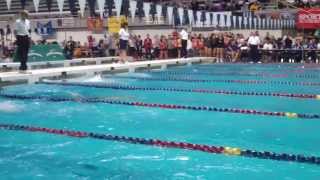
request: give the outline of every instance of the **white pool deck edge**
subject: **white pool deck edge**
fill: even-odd
[[[115,57],[105,57],[87,58],[81,58],[69,60],[46,61],[38,62],[32,62],[28,63],[28,69],[33,69],[33,67],[38,66],[44,65],[48,66],[53,65],[59,65],[64,67],[68,67],[76,63],[84,63],[93,62],[97,65],[102,64],[102,62],[111,62],[118,59],[120,57],[116,56],[113,56]],[[0,63],[0,69],[12,68],[17,69],[19,68],[20,64],[21,63],[15,62],[3,62],[5,63]]]
[[[80,74],[89,75],[94,75],[98,73],[109,71],[122,70],[130,72],[134,72],[138,68],[153,68],[158,67],[161,69],[166,69],[168,65],[192,65],[192,63],[196,63],[207,62],[212,61],[212,58],[206,57],[194,57],[192,58],[173,59],[163,60],[158,60],[135,62],[131,62],[124,64],[101,64],[81,66],[65,67],[54,68],[44,69],[40,69],[30,70],[31,74],[24,74],[17,72],[6,72],[0,73],[0,82],[15,82],[21,80],[26,80],[30,84],[37,82],[42,78],[54,77],[64,75]]]

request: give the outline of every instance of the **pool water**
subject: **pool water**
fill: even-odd
[[[320,178],[320,166],[293,162],[286,162],[221,155],[185,150],[163,148],[89,139],[81,139],[38,133],[0,130],[0,179],[165,179],[288,179],[302,179],[315,180]],[[307,119],[230,113],[142,107],[97,103],[69,102],[55,102],[43,100],[24,100],[0,97],[0,124],[18,124],[51,128],[75,130],[147,138],[222,146],[227,146],[264,151],[320,156],[320,137],[319,133],[320,119]],[[250,92],[270,92],[320,95],[320,86],[294,85],[275,83],[254,84],[219,82],[205,82],[173,81],[173,79],[222,80],[264,80],[268,82],[320,82],[320,69],[286,64],[261,65],[245,64],[238,65],[218,64],[214,65],[202,64],[189,67],[174,67],[164,71],[146,71],[73,79],[63,83],[75,83],[145,87],[224,90]],[[199,93],[187,92],[129,90],[75,86],[64,86],[57,84],[37,84],[35,85],[16,85],[3,88],[1,93],[47,97],[103,98],[121,101],[199,106],[248,109],[276,112],[290,112],[306,114],[320,114],[320,100],[311,99],[265,96],[253,96]]]

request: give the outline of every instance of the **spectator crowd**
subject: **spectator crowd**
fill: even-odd
[[[223,32],[215,31],[209,34],[197,33],[193,32],[189,33],[186,47],[187,53],[183,52],[182,46],[183,42],[180,32],[176,31],[168,35],[158,35],[152,36],[148,34],[144,37],[140,35],[131,34],[128,43],[127,54],[132,57],[134,61],[152,60],[157,59],[179,58],[199,56],[213,57],[218,62],[258,62],[260,61],[265,63],[270,62],[299,62],[303,61],[310,62],[318,62],[318,52],[320,52],[320,42],[318,38],[314,36],[305,36],[298,34],[294,37],[285,35],[279,39],[268,33],[264,37],[260,36],[258,32],[251,33],[247,38],[242,34],[236,34],[229,32]],[[67,59],[90,57],[119,56],[119,39],[118,34],[106,34],[104,38],[96,39],[91,36],[87,36],[87,41],[83,43],[76,41],[71,37],[60,44]],[[14,43],[10,40],[5,44],[0,45],[0,59],[4,59],[12,57],[16,47]],[[49,44],[45,41],[39,41],[31,43],[35,44]]]
[[[189,33],[189,37],[187,43],[187,54],[183,53],[182,42],[182,38],[178,32],[173,32],[172,34],[166,35],[156,35],[152,37],[148,34],[144,37],[137,35],[131,35],[128,42],[128,55],[137,61],[146,60],[174,58],[180,58],[198,56],[214,57],[219,62],[280,62],[301,62],[302,60],[312,62],[316,62],[318,58],[318,50],[320,50],[320,41],[314,36],[303,37],[301,34],[294,37],[285,34],[282,38],[277,38],[267,33],[265,37],[261,37],[258,32],[253,32],[248,38],[241,34],[236,34],[229,32],[216,32],[206,35],[199,33]],[[117,34],[108,34],[102,39],[97,40],[91,36],[88,37],[88,41],[82,44],[73,40],[72,37],[63,43],[65,55],[68,59],[86,57],[118,56],[118,50],[119,42]]]

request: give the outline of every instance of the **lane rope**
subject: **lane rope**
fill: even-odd
[[[277,74],[259,73],[240,73],[234,72],[226,73],[222,73],[204,72],[184,72],[174,71],[176,72],[170,71],[162,71],[158,72],[149,72],[152,74],[170,75],[186,75],[190,76],[197,75],[217,76],[241,76],[258,77],[262,77],[279,78],[287,78],[288,76],[288,74]]]
[[[149,72],[153,74],[174,75],[179,75],[192,76],[197,75],[216,76],[243,76],[254,77],[273,78],[288,78],[291,76],[288,74],[282,74],[264,73],[246,73],[232,72],[226,73],[208,72],[204,72],[200,70],[202,72],[188,72],[170,71],[158,71],[160,72],[155,71]],[[320,79],[320,76],[319,76],[315,74],[300,74],[298,75],[293,75],[292,77],[298,78],[315,79]]]
[[[297,78],[303,78],[316,79],[320,79],[320,76],[312,74],[299,74],[301,75],[296,75]]]
[[[3,93],[0,93],[0,97],[13,99],[26,100],[41,100],[53,102],[69,102],[92,103],[98,103],[111,104],[142,107],[155,108],[169,109],[182,110],[186,110],[201,111],[214,112],[237,113],[241,114],[256,115],[269,116],[286,117],[292,119],[300,118],[303,119],[320,119],[320,115],[316,114],[302,114],[291,112],[276,112],[262,111],[250,109],[228,108],[215,107],[207,106],[197,106],[185,105],[165,104],[153,103],[135,102],[115,100],[111,100],[106,98],[87,98],[81,97],[77,98],[61,97],[51,97],[41,96],[25,95],[7,94]]]
[[[151,78],[151,77],[146,78],[144,77],[124,76],[105,76],[107,77],[121,79],[129,79],[145,81],[175,81],[179,82],[198,83],[231,83],[250,84],[264,84],[281,85],[300,86],[320,86],[320,82],[299,82],[281,81],[276,81],[256,80],[222,80],[216,79],[212,80],[200,79],[184,78],[172,77],[155,77]]]
[[[226,71],[232,73],[230,72],[241,71],[247,71],[251,69],[243,68],[237,69],[233,69],[221,67],[193,67],[189,70],[195,70],[203,72],[223,72],[225,73]],[[292,73],[296,74],[300,74],[302,75],[306,73],[306,72],[317,73],[320,69],[318,70],[307,68],[294,68],[290,69],[276,68],[277,69],[273,69],[273,73],[278,72],[286,74],[292,74]],[[250,71],[255,71],[261,73],[259,72],[263,73],[266,71],[262,69],[254,69]],[[271,70],[270,68],[269,70]]]
[[[156,139],[150,139],[131,137],[97,133],[80,131],[74,131],[62,129],[56,129],[40,127],[28,126],[24,125],[6,124],[0,124],[0,130],[18,131],[22,131],[32,133],[38,133],[51,134],[71,137],[74,138],[87,138],[99,140],[103,140],[117,142],[149,146],[153,146],[163,148],[170,148],[197,151],[214,154],[219,154],[229,156],[239,156],[243,157],[260,159],[292,162],[310,164],[316,165],[320,165],[320,157],[312,156],[307,156],[299,154],[279,153],[272,152],[268,151],[259,151],[246,149],[242,149],[237,147],[226,147],[213,145],[195,144],[184,142],[167,141]]]
[[[320,95],[308,94],[301,94],[287,93],[265,92],[249,92],[237,91],[221,90],[199,89],[194,89],[172,88],[168,88],[146,87],[130,86],[111,84],[102,84],[92,83],[70,82],[38,82],[37,84],[55,85],[66,86],[74,86],[87,87],[98,88],[127,90],[152,91],[157,91],[178,92],[203,93],[204,94],[217,94],[232,95],[253,96],[263,96],[284,97],[292,98],[309,99],[315,99],[320,100]]]
[[[224,66],[222,65],[218,66],[218,65],[211,66],[205,65],[196,66],[194,67],[195,69],[212,70],[230,70],[230,68],[233,70],[241,70],[245,68],[252,68],[255,70],[277,70],[288,71],[301,70],[305,70],[317,72],[320,71],[320,66],[308,66],[304,65],[300,66],[288,66],[286,63],[285,65],[275,64],[271,66],[267,66],[264,64],[261,66],[257,68],[258,67],[251,67],[247,65],[249,64],[244,64],[243,66],[239,66],[237,63],[237,66],[233,66],[230,64],[228,64]]]

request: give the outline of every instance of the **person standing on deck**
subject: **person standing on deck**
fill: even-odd
[[[24,10],[19,13],[20,17],[16,20],[15,27],[15,33],[17,44],[17,56],[21,64],[19,69],[20,71],[20,73],[26,73],[27,71],[28,52],[30,47],[30,33],[31,35],[30,21],[26,18],[28,18],[28,11]]]
[[[153,47],[152,39],[151,39],[149,34],[147,34],[147,36],[145,40],[144,41],[145,56],[147,60],[151,60],[152,59],[152,55],[151,51]]]
[[[126,63],[127,61],[127,56],[128,42],[130,35],[128,31],[128,25],[127,23],[123,23],[122,25],[121,23],[121,28],[119,32],[120,41],[119,43],[120,49],[119,47],[120,51],[120,62],[122,63]]]
[[[258,32],[256,32],[251,34],[248,40],[248,43],[250,47],[250,53],[249,51],[250,56],[250,60],[254,62],[255,63],[257,63],[259,60],[259,53],[258,46],[259,46],[261,42]]]
[[[181,39],[181,57],[186,58],[187,56],[187,48],[188,38],[188,34],[186,30],[184,29],[186,28],[183,28],[180,33]]]

